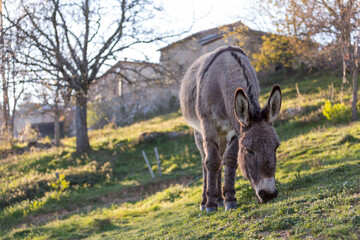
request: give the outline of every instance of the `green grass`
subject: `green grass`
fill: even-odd
[[[0,159],[0,236],[4,239],[199,239],[263,239],[279,238],[292,239],[314,238],[319,239],[360,239],[360,123],[347,121],[335,124],[328,122],[321,112],[324,101],[330,97],[329,86],[333,81],[336,90],[340,80],[331,74],[296,76],[289,79],[279,79],[283,94],[283,102],[280,117],[275,126],[281,140],[281,145],[278,150],[278,162],[276,174],[279,197],[267,204],[259,205],[249,182],[238,173],[236,184],[237,209],[227,212],[221,210],[210,214],[198,211],[201,195],[201,170],[200,157],[193,140],[192,133],[179,112],[157,117],[122,128],[97,130],[89,133],[93,150],[83,157],[74,153],[74,139],[64,139],[62,148],[45,150],[35,150],[19,155],[13,155]],[[158,147],[163,169],[163,176],[152,179],[141,154],[142,149],[146,152],[156,175],[157,168],[153,147]],[[180,131],[182,135],[170,139],[165,136],[147,142],[139,142],[138,137],[142,132],[164,132]],[[71,185],[58,195],[59,191],[50,185],[56,181],[56,173],[65,175]],[[291,117],[287,111],[299,107],[295,86],[297,80],[302,94],[301,112]],[[271,89],[270,85],[262,88],[260,99],[263,106]],[[339,92],[335,92],[334,102],[339,102]],[[350,101],[347,95],[345,102]]]

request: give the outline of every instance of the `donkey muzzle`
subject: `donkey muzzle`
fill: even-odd
[[[260,190],[258,194],[257,193],[258,197],[259,203],[265,203],[277,197],[278,196],[278,192],[275,188],[275,191],[271,192],[268,192],[264,190]]]
[[[259,203],[265,203],[277,197],[278,195],[278,191],[276,188],[275,183],[275,179],[273,178],[263,178],[265,179],[261,179],[258,185],[255,189],[256,190],[256,194],[258,198]]]

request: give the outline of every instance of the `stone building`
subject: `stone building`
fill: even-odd
[[[234,45],[242,47],[250,58],[253,53],[257,52],[262,44],[262,36],[266,34],[264,32],[252,30],[239,21],[231,24],[218,27],[198,32],[158,50],[161,52],[160,65],[167,71],[171,73],[179,83],[181,80],[188,67],[198,58],[204,54],[212,51],[219,47],[229,45]]]
[[[14,135],[17,137],[21,137],[22,133],[24,130],[26,124],[30,124],[32,128],[36,130],[39,134],[39,136],[43,137],[47,136],[54,137],[54,119],[53,112],[51,106],[45,104],[31,103],[27,103],[25,104],[20,104],[16,112],[14,126]],[[71,135],[75,135],[75,125],[74,127],[75,114],[74,116],[75,111],[74,107],[68,107],[67,109],[63,108],[63,113],[60,117],[60,135],[63,136],[66,134]]]
[[[177,99],[178,89],[173,87],[173,81],[163,78],[164,74],[162,68],[159,64],[144,62],[120,61],[109,69],[103,78],[93,83],[90,88],[89,93],[88,122],[90,128],[99,128],[110,122],[116,123],[118,125],[124,125],[157,113],[164,113],[178,108],[178,103]]]

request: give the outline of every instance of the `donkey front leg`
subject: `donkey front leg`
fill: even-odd
[[[207,172],[207,187],[206,196],[207,200],[206,205],[206,211],[208,212],[212,211],[216,211],[218,206],[217,203],[219,191],[218,190],[219,177],[221,164],[221,159],[217,142],[214,140],[205,138],[204,144],[205,156],[205,161]]]
[[[233,136],[228,143],[227,146],[226,150],[223,157],[224,158],[225,172],[224,176],[225,180],[223,191],[223,192],[225,199],[225,209],[226,211],[237,207],[237,200],[235,197],[235,189],[234,184],[235,186],[236,170],[238,165],[237,162],[237,156],[239,147],[238,146],[238,142],[236,136]]]
[[[217,187],[218,195],[217,203],[218,207],[223,207],[224,205],[224,201],[222,191],[222,168],[221,166],[218,172],[218,183]]]
[[[203,145],[203,139],[202,134],[195,130],[194,133],[195,142],[199,150],[201,157],[202,168],[203,174],[203,185],[202,200],[200,204],[200,209],[201,211],[205,210],[206,198],[207,180],[207,172],[205,162],[205,155]]]
[[[218,207],[223,207],[224,205],[224,200],[222,190],[222,175],[223,157],[221,160],[221,166],[219,170],[218,179],[218,198],[217,203]],[[219,139],[219,146],[220,156],[223,156],[227,146],[227,140],[226,136],[220,136]]]

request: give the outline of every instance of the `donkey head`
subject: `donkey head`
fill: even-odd
[[[244,177],[250,180],[252,186],[255,190],[259,203],[264,203],[272,199],[277,197],[278,192],[275,185],[276,150],[280,143],[279,139],[273,126],[272,126],[280,110],[282,97],[280,87],[276,84],[272,90],[266,106],[261,110],[251,110],[249,100],[243,89],[240,88],[235,91],[235,113],[242,129],[242,133],[239,137],[239,145],[238,162]]]

